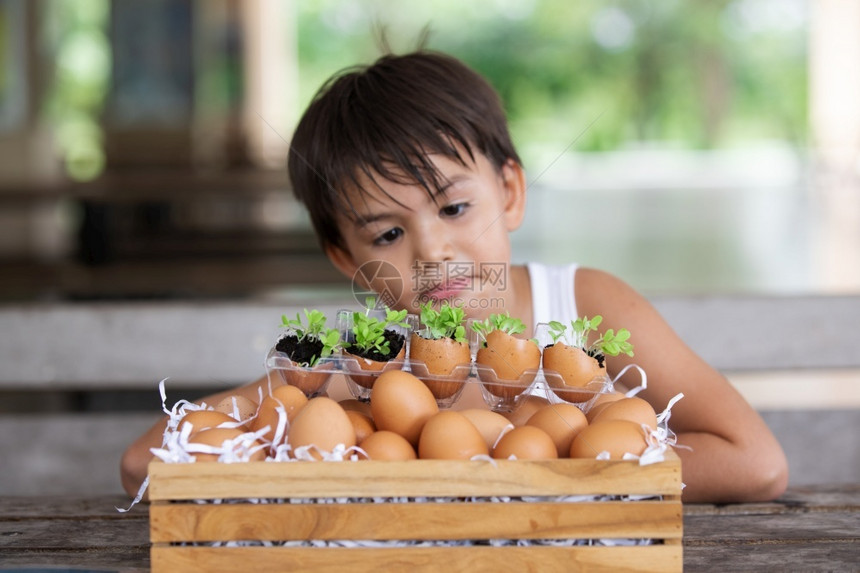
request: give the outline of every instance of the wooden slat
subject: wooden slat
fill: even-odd
[[[717,543],[705,546],[700,545],[684,546],[684,573],[712,573],[716,571],[781,572],[857,572],[860,550],[856,541],[809,540],[789,543],[767,543],[747,544]]]
[[[682,570],[682,550],[681,546],[656,545],[633,547],[458,547],[444,548],[434,547],[345,549],[341,548],[226,548],[174,547],[154,546],[151,555],[153,573],[172,571],[215,573],[248,569],[251,562],[255,571],[306,571],[339,573],[346,571],[353,573],[378,573],[382,571],[407,571],[417,573],[426,571],[469,572],[533,571],[543,573],[588,571],[593,573],[606,572],[669,572]]]
[[[43,549],[35,550],[11,548],[13,549],[0,548],[0,564],[4,571],[17,571],[35,573],[39,571],[66,572],[76,571],[80,573],[87,571],[120,571],[124,573],[150,573],[150,548],[148,544],[144,546],[124,547],[113,547],[108,550],[88,549],[81,550],[71,549]]]
[[[400,540],[626,538],[664,539],[682,537],[681,503],[643,502],[552,503],[514,503],[288,504],[255,505],[251,504],[155,504],[151,509],[151,538],[153,542],[182,541],[188,542],[246,540]]]
[[[528,461],[497,460],[492,463],[485,461],[420,460],[401,462],[376,461],[321,463],[304,462],[286,463],[257,462],[234,464],[171,464],[155,461],[149,467],[151,500],[188,500],[192,499],[393,496],[525,496],[623,494],[667,495],[678,494],[681,484],[681,468],[679,458],[670,450],[666,462],[644,466],[628,461],[566,460]]]

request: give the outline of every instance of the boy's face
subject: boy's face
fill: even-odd
[[[366,180],[361,183],[368,192],[351,191],[348,196],[359,216],[352,218],[346,213],[339,215],[338,222],[345,248],[329,247],[326,253],[340,271],[363,287],[377,292],[390,307],[416,313],[427,300],[447,300],[453,304],[462,304],[469,316],[480,318],[511,307],[512,287],[509,283],[510,251],[509,232],[517,228],[522,220],[525,202],[525,180],[521,167],[511,160],[498,172],[482,154],[476,152],[474,163],[464,154],[466,165],[440,155],[429,156],[443,180],[443,192],[437,193],[434,201],[421,185],[396,183],[377,177],[376,183]],[[374,277],[381,264],[387,270]],[[399,274],[400,282],[392,281],[392,274]]]

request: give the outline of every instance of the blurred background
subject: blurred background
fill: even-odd
[[[266,352],[279,334],[280,315],[312,306],[329,313],[354,304],[349,284],[322,255],[304,211],[291,197],[284,164],[292,129],[322,81],[341,68],[377,59],[383,35],[395,52],[410,51],[428,31],[427,46],[453,54],[486,76],[503,97],[530,185],[526,222],[512,237],[515,261],[576,262],[612,271],[647,295],[693,349],[722,371],[764,417],[788,451],[793,484],[856,480],[860,467],[859,434],[844,431],[860,422],[860,363],[852,333],[860,321],[860,4],[854,0],[513,0],[396,2],[381,0],[0,0],[0,460],[0,494],[119,492],[116,468],[121,453],[161,412],[157,381],[169,376],[167,405],[258,378]]]
[[[431,0],[416,5],[385,1],[85,0],[0,0],[0,301],[242,298],[311,292],[340,296],[349,285],[322,257],[304,212],[291,198],[283,164],[292,128],[318,86],[337,69],[377,58],[382,28],[393,50],[408,51],[428,29],[428,46],[458,56],[490,79],[502,95],[531,186],[527,223],[514,236],[514,260],[575,261],[613,271],[646,293],[737,292],[857,292],[860,287],[860,194],[857,181],[860,140],[860,23],[854,3],[837,0],[584,1],[540,0],[470,2]]]

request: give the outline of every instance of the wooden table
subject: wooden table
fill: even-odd
[[[771,503],[718,505],[688,503],[684,510],[684,571],[848,571],[860,568],[860,484],[791,488],[779,501]],[[115,506],[126,507],[129,501],[121,496],[97,497],[0,497],[0,571],[18,568],[60,567],[96,569],[100,571],[149,571],[148,508],[142,504],[125,513],[117,513]]]

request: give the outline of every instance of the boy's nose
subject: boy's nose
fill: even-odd
[[[454,260],[456,252],[449,233],[443,224],[429,224],[424,226],[418,234],[415,246],[416,256],[416,260],[431,261],[447,261]]]

